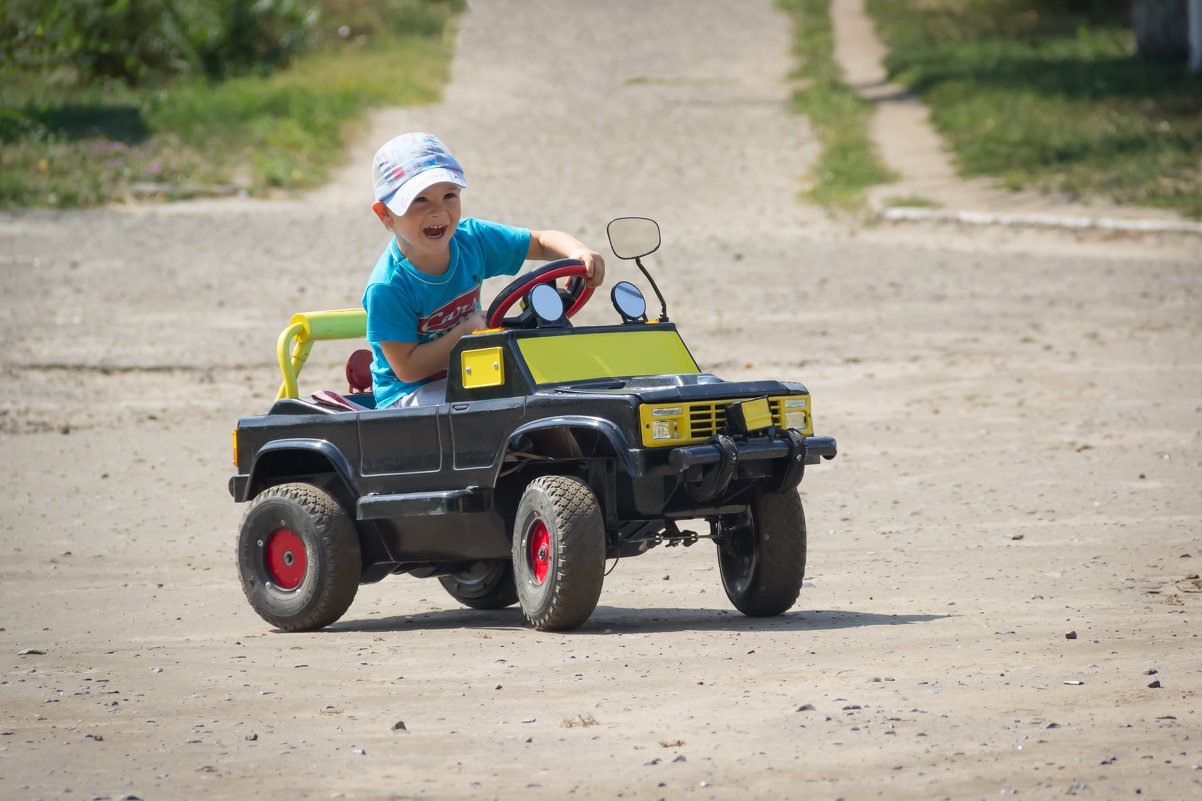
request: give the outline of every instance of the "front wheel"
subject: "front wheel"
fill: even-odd
[[[516,588],[523,612],[532,625],[541,630],[553,631],[573,629],[583,624],[595,609],[602,588],[605,556],[604,524],[597,499],[588,485],[577,478],[553,475],[537,478],[528,485],[518,505],[512,544],[512,558]]]
[[[438,577],[445,590],[457,601],[473,609],[490,610],[502,609],[517,603],[518,597],[515,585],[512,563],[507,560],[489,560],[474,562],[465,570]]]
[[[361,551],[354,524],[344,508],[323,489],[306,483],[288,483],[268,488],[255,497],[243,518],[238,543],[238,564],[244,593],[254,609],[264,620],[285,631],[309,631],[327,626],[341,617],[354,599],[361,576]]]
[[[745,515],[723,521],[726,534],[718,543],[718,556],[722,583],[728,597],[737,609],[746,615],[755,617],[779,615],[791,608],[798,598],[804,575],[806,558],[806,526],[801,499],[795,491],[781,493],[756,493]]]

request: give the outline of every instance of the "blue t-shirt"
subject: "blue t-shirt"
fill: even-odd
[[[376,408],[386,408],[432,378],[410,383],[400,380],[391,368],[379,344],[383,341],[423,343],[436,339],[464,319],[480,311],[480,288],[484,279],[503,274],[517,274],[524,261],[530,244],[530,230],[464,217],[450,239],[450,266],[444,275],[432,276],[421,272],[404,258],[394,238],[375,265],[363,296],[363,305],[367,313],[366,336],[373,353],[372,374]]]

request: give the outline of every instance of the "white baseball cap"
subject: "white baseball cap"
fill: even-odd
[[[467,188],[467,182],[460,164],[439,139],[432,134],[421,132],[411,132],[394,137],[378,149],[373,158],[374,198],[385,203],[394,214],[405,215],[414,198],[433,185],[444,182]]]

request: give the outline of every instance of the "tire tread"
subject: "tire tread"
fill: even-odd
[[[604,527],[599,505],[593,491],[582,481],[570,476],[551,475],[534,479],[526,490],[543,491],[554,512],[555,520],[552,533],[560,539],[557,548],[558,569],[547,579],[553,581],[550,598],[542,610],[528,608],[526,603],[522,604],[523,611],[530,623],[540,630],[555,631],[573,629],[583,624],[595,608],[603,584],[605,551]],[[524,555],[515,552],[515,568]],[[515,538],[520,542],[520,533],[515,531]]]
[[[738,610],[747,616],[760,617],[780,615],[791,608],[798,599],[804,578],[807,544],[804,512],[800,497],[795,491],[782,493],[761,493],[753,503],[754,535],[758,552],[755,575],[744,593],[736,593],[724,582],[727,595]]]
[[[299,615],[282,615],[274,613],[252,595],[253,590],[244,579],[241,583],[245,594],[257,613],[266,621],[285,631],[309,631],[322,628],[338,620],[349,608],[357,592],[362,569],[361,556],[357,533],[345,509],[323,489],[307,483],[285,483],[265,489],[252,502],[244,518],[244,525],[261,505],[273,499],[284,499],[297,505],[311,518],[321,547],[325,576],[317,576],[320,585],[313,602]],[[310,565],[317,563],[312,554],[306,556]]]

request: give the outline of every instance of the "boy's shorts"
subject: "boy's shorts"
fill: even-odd
[[[403,396],[392,404],[392,408],[405,408],[419,406],[438,405],[444,402],[447,382],[445,378],[431,381],[418,387],[415,391]]]

